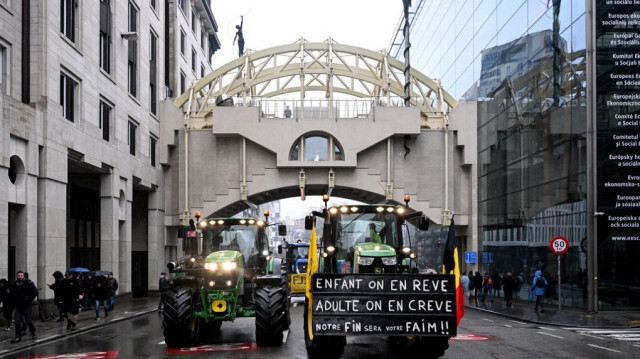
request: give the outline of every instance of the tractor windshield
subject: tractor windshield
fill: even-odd
[[[267,239],[265,233],[258,226],[252,225],[232,225],[228,226],[209,228],[203,231],[204,242],[204,246],[203,250],[205,255],[216,251],[225,250],[233,250],[241,252],[247,258],[252,254],[254,254],[261,250],[268,248]]]
[[[336,219],[336,243],[341,249],[348,250],[358,244],[368,242],[386,244],[396,248],[399,244],[397,224],[397,215],[386,213],[349,213],[347,214],[339,214]]]

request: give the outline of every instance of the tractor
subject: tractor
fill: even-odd
[[[327,206],[328,196],[324,195],[325,207],[322,212],[315,211],[305,219],[305,228],[312,230],[308,261],[308,283],[305,296],[304,327],[306,349],[310,358],[338,358],[343,353],[347,336],[386,336],[395,351],[418,354],[422,357],[435,358],[442,356],[448,347],[448,339],[456,334],[457,325],[455,276],[447,274],[420,274],[416,265],[417,255],[413,249],[407,223],[412,222],[421,230],[428,230],[429,219],[420,212],[410,211],[407,196],[405,205],[376,204]],[[316,238],[316,227],[322,228],[322,238]]]
[[[306,289],[307,263],[308,261],[309,243],[288,243],[286,247],[286,264],[288,272],[288,281],[291,295],[304,295]]]
[[[259,346],[274,346],[283,344],[283,333],[290,325],[289,305],[290,301],[285,271],[281,268],[280,259],[271,256],[266,230],[268,223],[268,211],[265,211],[265,219],[255,218],[205,218],[201,221],[196,211],[196,221],[190,220],[190,226],[185,228],[183,247],[185,257],[167,265],[170,273],[170,288],[164,295],[163,325],[165,340],[168,346],[177,347],[194,345],[207,336],[216,334],[224,321],[233,321],[239,317],[255,317],[255,329],[256,341]],[[281,235],[286,234],[286,226],[277,226]]]

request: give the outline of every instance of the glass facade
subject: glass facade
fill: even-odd
[[[478,210],[479,235],[478,271],[500,274],[510,271],[524,282],[519,295],[526,296],[535,271],[540,269],[554,285],[561,279],[561,297],[565,306],[586,308],[587,288],[587,197],[592,194],[587,193],[587,105],[586,54],[587,32],[586,0],[423,0],[414,2],[410,36],[411,66],[430,77],[441,80],[445,89],[460,101],[477,101],[478,117],[469,121],[477,121],[478,141]],[[640,308],[639,295],[632,289],[637,287],[640,270],[630,257],[619,255],[625,243],[619,243],[613,254],[605,249],[598,257],[598,310]],[[556,236],[566,237],[571,249],[561,257],[559,279],[557,256],[549,248],[549,241]],[[392,55],[403,62],[402,35],[390,49]],[[605,288],[618,288],[616,295],[605,295]],[[615,266],[606,257],[618,255]],[[623,277],[611,275],[617,271],[631,274]]]

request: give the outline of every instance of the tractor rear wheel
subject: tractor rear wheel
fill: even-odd
[[[342,336],[327,336],[313,335],[309,332],[310,324],[312,318],[309,314],[309,302],[308,298],[305,298],[304,315],[304,324],[305,344],[307,352],[309,358],[314,359],[331,359],[338,358],[343,354],[346,343],[346,337]]]
[[[168,346],[176,347],[185,346],[191,344],[193,338],[192,331],[192,317],[193,305],[191,288],[175,287],[169,289],[165,294],[164,310],[163,315],[163,324],[165,341]]]
[[[277,287],[269,285],[264,286],[256,289],[255,296],[256,320],[255,318],[256,332],[256,341],[259,346],[274,346],[281,345],[283,340],[283,332],[286,326],[286,315],[285,311],[286,301],[286,292],[283,287]]]

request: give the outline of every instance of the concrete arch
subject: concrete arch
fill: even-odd
[[[174,102],[177,107],[184,109],[191,118],[210,118],[218,95],[242,98],[242,106],[247,106],[252,101],[298,92],[302,101],[308,92],[324,92],[324,97],[330,101],[334,100],[334,93],[340,93],[359,98],[372,98],[378,106],[392,106],[395,100],[404,98],[404,64],[392,57],[384,50],[377,52],[353,46],[340,44],[330,38],[320,43],[310,43],[302,38],[293,44],[278,46],[258,51],[246,51],[243,56],[224,65],[202,78],[195,81],[186,92],[180,95]],[[457,103],[455,99],[443,89],[439,80],[432,79],[412,68],[411,72],[411,105],[420,108],[421,116],[428,119],[439,118],[448,113]]]

